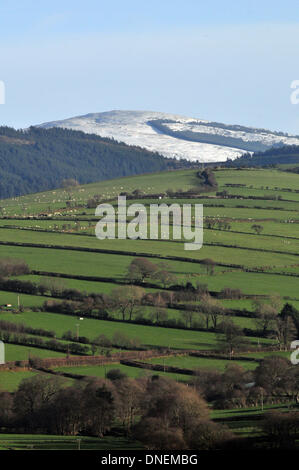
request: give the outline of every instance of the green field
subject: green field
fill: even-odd
[[[91,437],[79,436],[62,436],[40,435],[6,434],[0,434],[0,450],[65,450],[72,451],[80,449],[83,450],[94,450],[94,451],[107,449],[114,450],[130,450],[141,449],[143,448],[140,443],[122,437],[106,436],[100,439]]]
[[[65,354],[59,352],[46,349],[37,348],[37,347],[19,345],[11,344],[5,344],[5,356],[7,362],[16,361],[26,360],[32,357],[46,358],[53,357],[65,357]],[[0,374],[0,380],[1,378],[1,372]]]
[[[225,191],[234,198],[216,196],[216,190],[201,195],[194,199],[164,196],[167,189],[185,191],[197,187],[199,183],[195,170],[184,170],[122,178],[83,186],[71,190],[72,205],[66,208],[66,202],[70,196],[69,191],[60,189],[1,201],[2,213],[0,220],[0,243],[0,257],[20,258],[26,261],[32,270],[62,274],[60,281],[64,288],[74,288],[86,293],[110,294],[114,288],[127,281],[127,269],[135,256],[154,256],[149,259],[154,263],[167,262],[167,269],[176,276],[176,283],[206,284],[209,290],[218,292],[225,288],[240,289],[252,298],[233,299],[225,298],[218,301],[227,309],[246,310],[252,312],[254,296],[263,296],[280,295],[282,304],[287,301],[298,307],[299,303],[299,195],[296,191],[299,186],[299,175],[285,172],[278,169],[253,169],[249,170],[219,169],[214,173],[218,183],[218,192]],[[98,240],[94,235],[96,220],[93,209],[86,207],[87,201],[95,195],[100,195],[101,202],[108,201],[115,203],[118,194],[123,191],[130,193],[138,188],[144,194],[156,194],[150,198],[129,199],[126,203],[138,202],[147,206],[159,202],[157,195],[164,195],[163,203],[200,203],[204,205],[205,226],[212,219],[215,226],[204,229],[204,247],[197,251],[185,251],[183,241],[163,240]],[[111,339],[117,330],[139,340],[146,348],[197,349],[214,350],[217,346],[217,333],[160,327],[85,318],[80,324],[80,335],[92,340],[101,333]],[[1,290],[0,295],[0,305],[11,304],[16,309],[19,295],[20,302],[25,308],[25,312],[16,314],[5,310],[0,314],[0,319],[38,328],[54,331],[59,340],[68,329],[76,334],[78,316],[31,311],[31,307],[41,307],[47,296],[31,295]],[[7,360],[28,359],[29,352],[40,357],[53,357],[61,355],[52,351],[8,344],[7,349]],[[205,368],[216,365],[219,370],[224,370],[226,361],[183,357],[165,359],[174,365],[178,361],[193,368],[198,364],[205,364]],[[232,320],[242,328],[257,329],[255,319],[244,316],[231,316]],[[207,274],[205,267],[197,262],[205,258],[212,258],[217,264],[212,275]],[[182,321],[182,311],[166,308],[168,320]],[[44,276],[29,274],[18,278],[37,283],[43,282]],[[249,338],[252,345],[271,343],[270,338]],[[154,311],[153,307],[143,306],[143,316],[148,319]],[[146,288],[147,293],[157,291],[161,286],[157,280],[152,280],[153,288]],[[253,224],[263,225],[260,236],[254,233]],[[63,278],[63,274],[71,276],[86,276],[83,280]],[[92,276],[103,278],[108,282],[88,280]],[[229,225],[225,230],[216,224],[226,221]],[[256,364],[247,362],[243,365],[250,368]]]
[[[216,338],[214,333],[192,331],[140,325],[136,324],[124,323],[116,321],[108,321],[87,318],[80,322],[80,335],[93,339],[102,333],[111,339],[116,331],[120,331],[132,338],[136,337],[140,339],[143,345],[149,348],[154,347],[169,347],[175,349],[212,349],[215,345]],[[76,326],[79,318],[71,316],[58,314],[41,312],[27,312],[22,314],[17,315],[16,320],[21,323],[24,323],[37,328],[53,329],[59,337],[65,332],[69,330],[76,332]],[[1,318],[11,321],[13,315],[9,313],[2,313],[0,317]]]
[[[158,358],[154,358],[146,362],[168,366],[172,366],[180,368],[190,369],[194,370],[207,369],[216,369],[222,371],[224,371],[227,365],[233,364],[237,364],[247,370],[254,370],[257,366],[259,362],[243,361],[237,361],[233,360],[231,361],[219,359],[214,359],[198,357],[186,356],[175,356],[177,357]]]
[[[36,372],[29,371],[25,370],[27,371],[0,371],[0,392],[4,390],[7,391],[12,392],[16,390],[21,382],[25,379],[32,377],[37,374],[36,373]]]
[[[160,290],[174,297],[177,290],[188,283],[206,285],[214,297],[225,288],[240,289],[244,295],[233,299],[229,295],[216,299],[225,309],[223,313],[242,329],[248,329],[246,335],[257,334],[258,323],[254,317],[255,301],[258,297],[268,304],[273,296],[279,296],[281,306],[287,302],[299,309],[299,175],[276,169],[216,169],[214,173],[219,187],[190,199],[181,192],[200,187],[196,169],[173,171],[129,177],[81,186],[70,190],[60,189],[18,197],[1,201],[0,232],[0,258],[16,258],[24,260],[35,273],[11,276],[15,279],[41,284],[46,280],[58,282],[62,289],[76,289],[86,294],[111,294],[115,288],[128,283],[128,267],[135,257],[144,257],[167,270],[176,278],[166,288],[158,278],[151,278],[144,292],[154,294]],[[68,331],[92,341],[101,334],[112,340],[116,332],[122,333],[131,339],[138,339],[144,349],[164,349],[163,356],[150,358],[143,361],[161,366],[162,370],[158,371],[112,362],[105,365],[60,366],[52,372],[104,379],[109,371],[118,369],[132,379],[160,375],[175,381],[192,383],[193,375],[162,371],[168,366],[196,371],[207,370],[225,371],[228,365],[239,365],[246,371],[254,371],[261,359],[271,356],[289,358],[290,351],[267,351],[267,346],[278,343],[273,332],[268,337],[246,336],[248,344],[241,356],[253,359],[252,361],[213,358],[212,352],[218,351],[220,332],[204,331],[206,318],[200,308],[201,299],[180,299],[162,308],[168,322],[177,327],[137,324],[137,320],[122,322],[120,312],[110,312],[107,320],[84,317],[80,307],[71,315],[42,311],[43,303],[54,295],[49,288],[41,295],[31,295],[21,292],[5,291],[6,285],[0,292],[0,320],[54,332],[56,340],[63,342],[62,335]],[[100,195],[100,202],[109,202],[116,207],[118,195],[122,192],[131,193],[138,188],[141,195],[127,200],[127,204],[140,203],[147,208],[158,202],[184,204],[204,204],[204,226],[203,249],[195,251],[184,250],[184,239],[172,241],[172,228],[169,240],[161,240],[162,225],[157,240],[126,239],[98,240],[94,233],[96,222],[95,209],[87,207],[87,201],[95,195]],[[268,409],[284,409],[285,405],[265,403],[264,409],[257,407],[228,410],[214,410],[210,402],[212,419],[225,424],[241,437],[261,437],[259,421]],[[1,434],[0,449],[73,450],[79,447],[79,437]],[[125,439],[122,434],[109,434],[100,439],[80,436],[81,449],[138,449],[142,446],[137,442]],[[6,348],[6,362],[19,361],[34,357],[45,358],[66,357],[66,354],[52,350],[7,343]],[[22,380],[43,372],[32,369],[0,370],[0,390],[15,392]],[[198,330],[190,329],[183,310],[186,304],[199,311],[193,315]],[[157,307],[146,303],[139,308],[144,319],[154,321]],[[200,261],[211,258],[215,264],[212,274]],[[189,356],[191,350],[207,350],[208,357]],[[69,379],[64,377],[65,385],[80,383],[78,378]],[[108,347],[111,355],[122,350],[114,344]],[[95,354],[107,354],[107,349],[99,347]],[[24,307],[24,311],[16,313],[18,302]],[[254,225],[261,225],[260,235],[256,233]],[[178,195],[170,196],[167,190],[178,191]],[[5,304],[12,304],[12,310],[5,308]],[[41,333],[29,333],[32,338]],[[87,355],[93,351],[89,345]]]
[[[127,376],[133,378],[146,377],[150,377],[154,375],[159,375],[178,381],[190,381],[190,375],[179,374],[171,373],[172,372],[155,371],[128,366],[121,364],[115,363],[117,364],[108,364],[104,366],[95,366],[91,367],[87,366],[69,367],[63,367],[55,368],[54,370],[61,372],[71,373],[80,375],[104,378],[109,371],[114,370],[119,370]]]

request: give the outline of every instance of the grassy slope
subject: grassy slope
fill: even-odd
[[[295,256],[299,247],[299,232],[296,224],[285,223],[286,218],[299,219],[298,195],[293,191],[299,187],[299,175],[273,170],[222,170],[215,173],[220,190],[226,189],[230,194],[238,194],[245,199],[201,199],[196,202],[205,203],[204,212],[205,217],[228,217],[233,231],[204,230],[204,248],[196,252],[184,251],[182,243],[142,240],[111,240],[99,241],[95,237],[61,233],[45,233],[15,229],[0,229],[0,241],[57,245],[122,251],[123,255],[28,247],[0,246],[0,256],[20,257],[26,260],[33,269],[64,273],[125,279],[127,268],[133,257],[125,255],[127,251],[168,256],[181,256],[200,259],[210,257],[223,264],[243,264],[249,268],[262,267],[270,272],[292,272],[299,275],[299,257]],[[299,300],[298,287],[298,278],[275,274],[253,273],[217,267],[213,276],[207,276],[202,266],[198,264],[179,261],[168,261],[170,270],[177,275],[179,280],[206,283],[213,290],[220,290],[225,287],[237,287],[249,294],[279,294]],[[170,346],[174,348],[213,348],[216,344],[216,334],[205,333],[85,319],[80,328],[80,334],[93,338],[102,332],[111,338],[116,330],[124,331],[130,336],[139,336],[142,343],[148,345]],[[161,192],[169,188],[187,190],[199,183],[194,170],[186,170],[112,180],[83,186],[70,192],[75,205],[84,205],[89,198],[100,193],[104,199],[114,199],[119,192],[140,189],[145,193]],[[73,222],[54,221],[10,220],[0,219],[0,225],[15,225],[19,227],[40,227],[54,229],[55,223],[61,231],[63,223],[70,223],[73,228],[77,218],[93,216],[93,210],[82,208],[65,208],[65,202],[69,197],[69,191],[58,190],[2,201],[3,214],[37,214],[42,211],[53,213],[54,208],[69,217],[73,217]],[[16,317],[9,313],[2,313],[0,318],[23,322],[29,325],[55,330],[59,336],[68,329],[74,330],[76,318],[62,315],[27,312]],[[65,280],[65,285],[90,292],[110,292],[116,284],[87,281]],[[231,301],[224,299],[223,304],[232,308],[253,308],[250,300]],[[44,299],[38,296],[26,296],[21,293],[21,301],[25,306],[41,304]],[[246,199],[250,196],[260,197],[278,195],[293,202]],[[258,219],[264,228],[263,234],[258,236],[252,233],[251,225]],[[2,303],[15,303],[16,294],[1,292]],[[235,321],[243,327],[254,327],[254,320],[236,317]],[[83,231],[92,235],[94,222],[82,222]],[[241,188],[232,188],[226,185],[238,182],[247,185]],[[286,236],[297,236],[298,240],[287,240]],[[225,208],[209,206],[212,204],[224,204]],[[210,246],[215,243],[236,247]],[[293,192],[284,192],[281,188],[290,188]],[[180,313],[168,312],[175,317]],[[143,200],[145,204],[156,201]],[[181,200],[174,200],[171,202],[188,202]],[[208,193],[209,198],[216,193]],[[247,208],[237,208],[242,204]],[[272,253],[280,250],[284,253]],[[258,251],[265,249],[271,252]],[[271,220],[263,221],[264,217]],[[36,276],[30,279],[38,280]],[[265,235],[278,235],[273,237]]]

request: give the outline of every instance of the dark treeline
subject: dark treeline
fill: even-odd
[[[294,448],[299,436],[298,412],[294,411],[282,414],[277,412],[266,413],[258,423],[263,435],[252,440],[235,436],[228,428],[210,419],[210,405],[216,408],[256,407],[264,403],[285,403],[298,401],[298,369],[290,364],[285,358],[270,357],[262,361],[255,372],[249,372],[234,364],[228,365],[224,372],[200,370],[192,380],[192,387],[156,375],[134,379],[129,378],[119,369],[109,370],[105,379],[87,378],[76,381],[74,385],[65,387],[63,377],[40,375],[22,381],[17,391],[13,393],[4,392],[0,393],[0,427],[5,432],[79,436],[83,435],[101,437],[110,433],[116,428],[130,438],[138,440],[148,449],[167,450],[195,449],[201,450],[261,447]]]
[[[208,407],[204,399],[200,397],[197,391],[185,385],[154,376],[151,378],[129,379],[119,370],[109,371],[106,379],[93,379],[77,381],[76,385],[65,387],[61,378],[38,375],[31,379],[24,380],[14,394],[2,393],[0,403],[0,426],[15,432],[55,434],[60,435],[87,435],[101,437],[108,433],[117,423],[121,423],[125,434],[129,437],[137,439],[150,449],[203,449],[220,448],[231,443],[235,437],[228,429],[210,420]]]
[[[76,131],[59,128],[44,129],[35,127],[31,127],[25,131],[0,126],[0,198],[6,198],[23,194],[47,190],[59,187],[63,179],[76,179],[82,184],[108,179],[131,175],[177,168],[190,167],[190,163],[182,160],[167,159],[157,153],[151,152],[139,147],[129,146],[111,139]]]
[[[252,406],[259,406],[263,403],[275,403],[294,402],[299,403],[299,369],[291,363],[289,359],[275,356],[270,356],[260,361],[258,367],[253,371],[244,370],[240,365],[234,364],[228,365],[223,373],[216,370],[197,370],[197,376],[194,381],[196,387],[207,401],[213,403],[214,408],[220,409],[241,408]]]
[[[18,276],[20,275],[29,274],[30,270],[28,265],[24,260],[15,258],[3,257],[5,258],[0,258],[0,278],[7,278],[11,276]]]
[[[48,337],[53,338],[56,336],[55,331],[52,331],[46,330],[42,328],[34,328],[21,323],[15,323],[3,320],[0,320],[0,331],[5,331],[13,333],[25,333],[35,335]]]
[[[233,167],[242,167],[265,166],[270,166],[282,164],[299,164],[299,146],[293,145],[288,145],[286,146],[280,146],[269,149],[262,152],[256,152],[252,154],[246,153],[239,157],[233,160],[228,159],[224,166]]]
[[[86,355],[90,352],[88,347],[78,343],[67,343],[59,341],[55,338],[48,339],[38,336],[31,336],[26,332],[19,332],[21,331],[14,332],[10,328],[7,330],[1,328],[0,333],[0,340],[1,340],[8,344],[12,344],[25,346],[29,346],[33,348],[45,349],[58,352],[65,353],[70,353],[76,355]],[[43,336],[49,336],[49,332],[43,331]]]

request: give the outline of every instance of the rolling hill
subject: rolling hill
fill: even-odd
[[[298,267],[299,175],[276,168],[218,168],[212,169],[217,185],[208,192],[202,192],[198,184],[198,168],[125,177],[79,186],[69,190],[63,188],[1,201],[0,228],[0,339],[5,342],[6,365],[0,366],[0,398],[8,410],[13,409],[7,397],[23,396],[21,391],[36,384],[60,383],[57,393],[68,393],[70,397],[86,383],[104,382],[126,398],[128,382],[134,385],[133,391],[146,390],[146,400],[153,384],[164,386],[165,378],[170,388],[189,386],[185,390],[196,390],[205,383],[205,397],[215,423],[224,423],[234,432],[243,448],[255,442],[258,449],[267,447],[267,436],[259,426],[270,410],[282,410],[285,416],[297,406],[295,399],[298,389],[296,366],[291,366],[289,344],[298,337],[299,325]],[[142,204],[146,211],[152,203],[182,204],[191,202],[204,204],[204,245],[200,250],[184,251],[184,237],[164,239],[161,229],[158,238],[116,238],[100,240],[94,236],[98,218],[88,202],[100,195],[100,201],[117,205],[117,195],[125,192],[132,203]],[[42,425],[45,408],[41,408],[39,429],[12,428],[9,421],[1,421],[0,448],[13,448],[23,445],[32,448],[45,448],[50,435],[53,448],[64,448],[67,444],[59,439],[75,436],[55,436],[57,427],[49,428],[48,420]],[[118,415],[111,417],[111,435],[120,449],[125,447],[123,440],[126,434]],[[102,448],[111,449],[111,442],[100,438]],[[134,267],[140,267],[148,273],[142,279]],[[58,407],[52,399],[53,412],[60,412],[61,394]],[[268,384],[262,395],[257,393],[263,383]],[[275,380],[278,370],[285,380]],[[70,420],[74,414],[71,401]]]
[[[129,146],[111,139],[72,130],[54,128],[50,129],[44,129],[32,127],[25,131],[0,126],[0,198],[6,198],[60,187],[63,179],[76,179],[80,184],[137,174],[164,170],[184,165],[185,163],[167,159],[160,155],[138,147]]]

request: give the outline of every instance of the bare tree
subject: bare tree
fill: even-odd
[[[214,273],[214,269],[216,264],[214,260],[209,258],[205,258],[207,259],[204,259],[200,262],[206,267],[206,271],[208,275],[213,275]]]
[[[296,442],[299,437],[299,413],[297,412],[282,413],[277,411],[271,411],[265,415],[262,426],[262,430],[266,435],[269,441],[271,446],[275,448],[292,449],[296,448]]]
[[[67,189],[74,188],[78,186],[79,186],[79,182],[76,179],[72,178],[65,178],[67,179],[63,179],[61,183],[61,187]]]
[[[264,301],[258,299],[253,302],[253,307],[254,305],[256,315],[255,322],[258,328],[262,331],[262,335],[265,336],[269,330],[273,330],[275,327],[275,323],[277,319],[277,316],[281,307],[281,301],[280,297],[272,296],[269,302],[265,303]]]
[[[243,349],[247,342],[242,329],[237,325],[230,320],[226,319],[219,325],[218,329],[219,333],[223,333],[217,337],[219,349],[230,354],[232,356],[235,351]]]
[[[193,324],[194,317],[197,312],[194,312],[194,310],[188,309],[181,311],[181,316],[185,323],[186,327],[192,328]]]
[[[278,343],[280,350],[285,349],[283,350],[288,351],[291,341],[295,339],[297,335],[297,329],[295,325],[294,321],[290,316],[286,315],[286,316],[279,315],[275,318],[274,327],[274,336]]]
[[[145,258],[135,258],[131,263],[128,270],[128,277],[133,280],[138,280],[142,282],[149,278],[153,278],[155,274],[156,274],[158,270],[158,266],[153,263],[147,259]]]
[[[222,306],[216,299],[212,298],[209,294],[206,294],[202,296],[201,301],[199,307],[199,311],[205,316],[206,320],[206,327],[208,330],[210,325],[210,321],[211,321],[213,328],[216,329],[218,324],[219,319],[222,318],[225,312],[224,308]]]
[[[44,292],[50,292],[51,295],[54,296],[60,295],[62,292],[66,287],[66,283],[63,279],[59,278],[51,277],[43,277],[41,281],[39,287],[40,288],[41,287]]]
[[[106,305],[109,308],[113,311],[120,311],[122,318],[122,320],[126,320],[127,318],[131,321],[133,317],[138,311],[140,307],[142,298],[143,298],[145,291],[141,287],[135,286],[129,285],[131,286],[122,286],[115,289],[111,292],[110,298]]]
[[[27,274],[31,271],[30,270],[27,263],[23,260],[21,259],[5,257],[0,259],[0,276],[3,277],[17,276],[20,275]]]
[[[255,233],[259,235],[263,230],[263,226],[256,224],[255,224],[251,226],[251,228],[254,232],[255,230]]]

